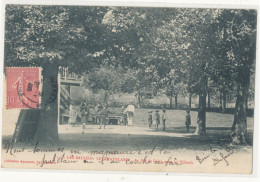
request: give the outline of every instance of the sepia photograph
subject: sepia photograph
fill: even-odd
[[[205,8],[159,7],[52,5],[6,4],[4,17],[4,45],[2,115],[2,131],[1,168],[73,170],[116,171],[190,173],[239,174],[253,174],[254,123],[255,89],[257,17],[257,8]]]

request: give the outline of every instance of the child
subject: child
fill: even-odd
[[[83,123],[82,128],[83,129],[82,134],[86,133],[85,132],[86,127],[86,123]]]
[[[156,130],[158,130],[158,126],[160,123],[160,119],[159,110],[156,110],[155,116],[156,124]]]
[[[164,132],[166,127],[166,125],[165,127],[166,117],[166,109],[163,109],[162,117],[163,127]]]
[[[190,111],[188,110],[187,109],[186,114],[187,112],[185,124],[187,129],[187,132],[189,132],[189,129],[191,124]]]
[[[151,128],[152,124],[152,111],[150,111],[148,112],[149,116],[148,114],[148,120],[149,128]]]

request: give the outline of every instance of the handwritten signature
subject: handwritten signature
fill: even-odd
[[[209,154],[205,154],[203,153],[200,155],[196,155],[196,159],[199,163],[200,164],[201,164],[207,160],[207,159],[211,158],[213,162],[213,166],[217,166],[219,163],[224,162],[226,163],[226,166],[229,166],[229,163],[227,159],[233,154],[234,154],[234,150],[229,147],[226,146],[224,149],[224,152],[223,150],[219,151],[219,150],[213,147],[210,147],[210,152]]]

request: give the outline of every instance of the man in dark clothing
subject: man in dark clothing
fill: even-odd
[[[101,112],[101,117],[100,128],[99,129],[103,128],[102,127],[103,124],[104,128],[105,129],[106,122],[109,112],[106,106],[105,106]]]
[[[186,118],[185,124],[186,126],[187,132],[189,132],[189,130],[191,123],[190,111],[188,110],[185,112],[187,113]]]

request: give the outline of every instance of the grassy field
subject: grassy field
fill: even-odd
[[[88,143],[88,149],[98,149],[109,148],[126,149],[132,146],[138,145],[144,145],[148,148],[154,145],[158,145],[165,144],[174,150],[177,149],[203,150],[203,148],[207,149],[211,145],[229,145],[230,139],[231,128],[233,121],[233,115],[209,112],[207,112],[207,132],[206,136],[201,136],[195,135],[197,112],[193,111],[191,113],[191,118],[192,122],[190,132],[187,133],[185,125],[185,120],[186,112],[182,110],[167,110],[166,132],[162,130],[162,123],[160,126],[158,131],[153,128],[149,130],[147,118],[149,109],[136,109],[134,116],[134,126],[111,125],[107,125],[105,129],[100,130],[98,125],[87,125],[87,127],[84,134],[81,134],[82,130],[81,126],[73,127],[66,125],[60,126],[60,137],[64,145],[77,142],[76,146],[83,150],[84,150],[84,143]],[[253,118],[248,117],[248,129],[247,146],[252,146],[253,131]]]
[[[230,114],[224,114],[211,112],[207,112],[206,115],[206,122],[207,127],[211,128],[213,127],[218,128],[227,127],[231,127],[233,122],[233,118],[234,116]],[[167,127],[181,127],[185,126],[185,121],[186,111],[182,110],[167,110],[166,113],[167,118],[166,123]],[[148,126],[148,120],[147,122],[148,115],[148,111],[153,111],[155,114],[155,110],[147,109],[136,109],[134,116],[134,121],[135,125],[140,126]],[[196,127],[197,116],[197,112],[193,111],[192,110],[190,114],[191,116],[191,126]],[[247,118],[248,122],[248,129],[253,129],[253,120],[252,116]],[[160,109],[160,117],[162,113]]]

